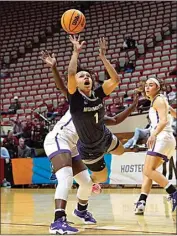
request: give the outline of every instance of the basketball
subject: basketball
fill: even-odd
[[[80,11],[75,9],[71,9],[66,11],[65,11],[61,18],[61,23],[62,27],[67,33],[71,34],[75,34],[80,33],[84,29],[86,22],[86,20],[84,14]]]

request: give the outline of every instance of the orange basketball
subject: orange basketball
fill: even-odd
[[[70,9],[70,10],[65,11],[61,18],[61,23],[62,27],[67,33],[72,34],[76,34],[81,32],[84,28],[85,27],[86,21],[84,14],[78,10],[74,9]]]

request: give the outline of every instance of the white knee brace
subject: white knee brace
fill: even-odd
[[[67,201],[69,189],[72,187],[73,181],[73,174],[72,167],[66,166],[59,170],[55,173],[58,181],[57,187],[55,193],[55,199],[61,199]]]
[[[88,200],[90,196],[92,191],[92,187],[93,183],[90,177],[90,175],[88,171],[89,170],[85,170],[83,171],[78,174],[74,176],[75,181],[79,184],[79,187],[77,193],[77,197],[82,200]]]

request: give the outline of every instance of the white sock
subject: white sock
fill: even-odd
[[[147,193],[141,192],[141,194],[143,194],[147,196],[149,195]]]
[[[65,211],[65,209],[55,209],[55,212],[60,211]]]

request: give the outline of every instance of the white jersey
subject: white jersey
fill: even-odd
[[[173,119],[170,113],[169,109],[169,105],[167,100],[165,96],[163,95],[157,95],[164,99],[166,103],[168,108],[167,121],[168,121],[166,125],[162,131],[158,134],[154,145],[150,148],[148,149],[147,154],[153,156],[157,156],[163,159],[163,161],[167,162],[173,155],[175,151],[176,143],[176,141],[173,135],[172,123]],[[159,122],[159,119],[157,111],[153,108],[153,103],[152,101],[151,107],[149,111],[149,117],[151,121],[151,132],[155,131],[154,130],[157,126]]]
[[[44,143],[44,148],[47,155],[50,159],[58,154],[65,153],[69,153],[72,155],[70,156],[75,158],[79,156],[77,148],[78,136],[74,125],[72,119],[70,112],[70,110],[68,110],[62,118],[57,122],[52,131],[49,132],[46,137]]]
[[[151,132],[156,128],[159,122],[159,117],[157,112],[153,107],[153,106],[151,106],[149,112],[149,117],[151,121]],[[166,103],[168,108],[167,121],[168,121],[166,125],[163,130],[163,131],[172,132],[173,132],[172,126],[173,120],[173,118],[170,113],[169,109],[169,105],[167,100],[165,96],[161,94],[159,96],[163,98],[164,99]],[[151,104],[153,105],[153,103]]]
[[[69,108],[68,110],[65,114],[55,125],[52,131],[53,132],[58,133],[62,133],[66,131],[66,132],[70,132],[71,134],[72,135],[78,138],[78,136],[74,125],[72,119]]]

